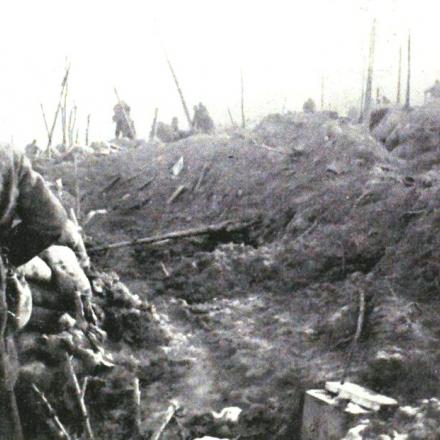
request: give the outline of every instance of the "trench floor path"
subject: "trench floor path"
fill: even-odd
[[[235,298],[216,298],[207,303],[189,305],[182,299],[164,296],[148,298],[156,307],[164,327],[171,337],[171,343],[166,349],[170,358],[177,361],[189,361],[184,375],[175,381],[162,380],[143,389],[143,402],[157,412],[158,406],[165,411],[171,399],[177,399],[190,414],[202,414],[212,410],[219,411],[226,406],[238,406],[246,410],[259,406],[277,408],[293,398],[298,389],[298,370],[302,375],[313,367],[326,380],[335,374],[335,356],[330,352],[323,358],[321,353],[318,360],[313,344],[308,339],[308,315],[297,306],[301,299],[281,297],[267,293],[251,294]],[[129,285],[134,292],[142,290],[142,282],[138,281]]]

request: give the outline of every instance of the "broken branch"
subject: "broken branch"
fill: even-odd
[[[40,105],[42,112],[44,122],[48,138],[49,140],[50,136],[50,131],[48,125],[46,116],[43,105],[41,102]]]
[[[170,273],[163,262],[160,262],[160,265],[164,274],[167,278],[170,276]]]
[[[169,407],[165,416],[164,420],[157,430],[156,430],[151,438],[151,440],[159,440],[163,432],[173,418],[176,412],[179,408],[179,404],[176,402],[172,401],[170,406]]]
[[[183,185],[179,185],[179,187],[178,187],[167,201],[167,204],[170,204],[174,202],[182,193],[186,191],[187,188]]]
[[[45,406],[49,415],[52,419],[58,431],[58,437],[63,438],[67,440],[71,440],[71,438],[64,426],[60,420],[56,412],[42,391],[34,384],[32,384],[32,388],[39,397]]]
[[[141,429],[141,410],[140,406],[141,402],[141,394],[139,380],[136,376],[133,380],[133,396],[132,394],[133,400],[133,427],[135,436],[139,436]]]
[[[121,180],[121,176],[119,175],[118,175],[104,188],[102,192],[104,193],[107,192],[111,189]]]
[[[93,210],[89,212],[83,222],[83,226],[87,225],[95,216],[100,215],[104,215],[108,213],[109,212],[105,209],[100,209],[96,210]]]
[[[69,75],[70,70],[70,66],[69,64],[66,68],[65,75],[64,75],[61,87],[61,91],[57,108],[55,112],[54,119],[48,137],[47,153],[49,157],[50,156],[52,140],[54,131],[58,117],[58,115],[62,105],[62,102]]]
[[[65,353],[66,359],[67,371],[71,382],[74,387],[75,393],[80,410],[84,429],[86,436],[87,440],[94,440],[94,437],[90,422],[89,414],[87,409],[82,391],[72,364],[71,356],[67,353]]]
[[[250,225],[250,223],[234,223],[229,220],[217,224],[188,229],[181,231],[176,231],[163,234],[128,241],[124,241],[95,247],[88,250],[91,252],[113,249],[138,245],[141,244],[149,244],[158,242],[162,242],[165,240],[174,239],[197,236],[222,232],[230,232],[242,230]]]
[[[205,165],[204,165],[198,180],[194,188],[194,192],[198,192],[199,188],[200,189],[202,182],[204,178],[207,173],[209,165],[206,162]]]

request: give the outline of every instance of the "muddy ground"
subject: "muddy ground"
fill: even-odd
[[[162,352],[178,366],[178,374],[171,366],[154,380],[142,382],[143,430],[149,433],[159,423],[172,398],[182,404],[186,429],[171,426],[165,438],[193,438],[208,434],[228,438],[285,440],[299,438],[303,391],[309,387],[320,387],[327,380],[340,380],[346,370],[349,379],[396,398],[401,405],[415,405],[440,393],[438,339],[440,335],[439,268],[440,172],[436,161],[428,168],[424,156],[406,161],[369,135],[367,128],[331,119],[331,115],[269,115],[253,130],[234,130],[213,136],[198,135],[167,145],[157,143],[143,144],[110,156],[88,156],[80,159],[78,166],[82,221],[90,210],[106,209],[109,213],[93,218],[84,228],[89,247],[229,220],[244,223],[241,231],[91,253],[94,264],[103,270],[117,272],[130,289],[156,306],[162,325],[170,337]],[[66,162],[42,170],[51,181],[62,177],[65,189],[63,203],[72,206],[76,197],[74,163]],[[218,427],[200,415],[229,406],[239,406],[244,410],[238,427]],[[359,293],[364,291],[367,301],[366,320],[350,367],[346,367],[358,316]],[[381,423],[368,438],[375,438],[391,426]],[[176,177],[171,168],[183,157],[183,168]],[[186,190],[172,202],[168,200],[181,184]],[[406,420],[405,432],[411,433],[412,425]]]

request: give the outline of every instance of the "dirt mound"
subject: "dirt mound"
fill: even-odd
[[[440,102],[433,100],[422,106],[414,108],[408,111],[401,109],[389,109],[378,124],[372,130],[373,135],[389,149],[397,157],[409,160],[416,160],[419,166],[423,164],[425,168],[430,167],[434,164],[438,164],[438,148],[440,144]],[[424,155],[424,161],[420,161]]]
[[[440,189],[440,174],[432,162],[428,172],[422,158],[405,161],[373,139],[366,130],[319,113],[310,115],[274,115],[266,118],[252,131],[237,131],[224,136],[196,136],[164,146],[146,144],[110,157],[88,158],[78,163],[82,213],[107,208],[108,214],[95,218],[84,227],[94,245],[231,220],[249,222],[250,227],[238,234],[194,238],[148,247],[125,248],[94,255],[101,266],[116,269],[135,286],[148,284],[152,301],[174,326],[170,331],[176,341],[175,360],[182,358],[183,346],[194,354],[195,362],[181,383],[166,391],[166,383],[149,389],[147,398],[159,407],[166,408],[166,399],[177,395],[185,402],[187,413],[197,415],[204,406],[219,410],[227,404],[243,407],[243,420],[253,420],[255,414],[276,414],[270,427],[263,424],[260,431],[242,430],[234,433],[248,439],[284,439],[297,437],[303,388],[312,385],[318,388],[324,381],[342,378],[358,319],[360,291],[365,293],[367,307],[365,321],[349,373],[350,379],[391,395],[406,404],[440,391],[436,378],[439,303],[437,299],[439,260],[436,230]],[[75,182],[72,164],[63,164],[47,171],[51,179],[62,177],[68,191],[74,194]],[[417,109],[407,116],[414,121],[424,117]],[[416,145],[416,129],[407,138]],[[173,199],[176,189],[182,186],[186,189]],[[384,125],[390,112],[376,128]]]

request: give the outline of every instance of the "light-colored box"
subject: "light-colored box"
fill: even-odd
[[[339,440],[344,437],[349,429],[362,417],[372,412],[352,402],[346,402],[341,405],[341,401],[326,390],[308,390],[305,395],[303,414],[301,437],[302,440]]]

